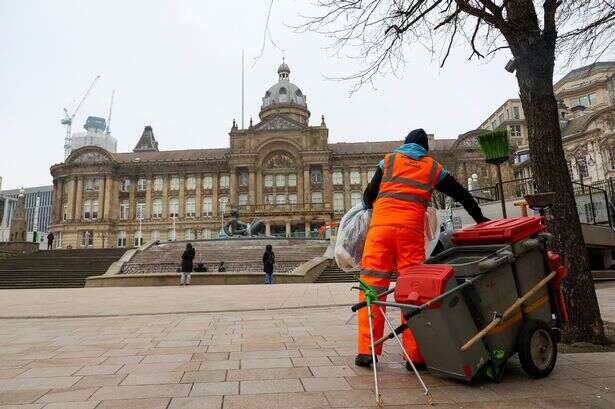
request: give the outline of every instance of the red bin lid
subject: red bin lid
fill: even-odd
[[[453,233],[453,242],[457,245],[478,245],[491,244],[514,243],[541,232],[546,228],[542,223],[543,216],[530,216],[522,217],[492,220],[482,223],[457,231]]]
[[[414,266],[404,273],[400,273],[397,278],[396,286],[394,296],[396,302],[406,304],[421,305],[434,298],[444,293],[445,288],[448,281],[454,275],[454,270],[452,266],[443,264],[431,264],[429,265],[420,265]],[[431,308],[436,308],[439,306],[434,304]]]

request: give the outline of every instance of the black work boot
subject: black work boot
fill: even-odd
[[[414,363],[414,365],[418,372],[419,371],[423,371],[427,370],[427,365],[424,363]],[[411,365],[410,362],[406,361],[406,368],[407,370],[412,372],[413,370]]]
[[[365,367],[370,367],[372,363],[372,356],[370,355],[358,354],[355,358],[355,364],[356,366]],[[378,362],[378,358],[376,356],[376,362]]]

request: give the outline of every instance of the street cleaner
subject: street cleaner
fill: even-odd
[[[423,129],[415,129],[408,134],[403,145],[390,154],[386,155],[379,165],[363,196],[364,206],[373,209],[362,258],[360,277],[362,281],[373,288],[375,293],[379,294],[388,290],[392,273],[395,266],[399,276],[408,273],[410,267],[423,263],[425,256],[424,229],[425,211],[431,200],[431,192],[435,189],[451,197],[462,205],[476,223],[487,221],[477,203],[467,190],[460,184],[436,161],[429,155],[428,137]],[[363,308],[358,311],[358,354],[355,359],[355,366],[369,367],[372,362],[368,308]],[[416,368],[425,368],[425,362],[409,329],[402,333],[403,344]],[[384,317],[376,305],[371,305],[374,339],[379,339],[383,336],[384,326]],[[382,343],[375,347],[376,358],[382,351]],[[359,302],[365,301],[365,295],[362,290],[359,295]],[[406,361],[406,368],[412,371],[412,365]]]

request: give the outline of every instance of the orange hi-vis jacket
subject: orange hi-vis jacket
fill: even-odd
[[[419,159],[413,159],[400,153],[392,153],[385,156],[384,162],[383,173],[378,196],[373,206],[371,226],[398,225],[414,226],[418,223],[424,224],[423,214],[430,202],[432,192],[444,168],[439,163],[429,156],[423,156]]]

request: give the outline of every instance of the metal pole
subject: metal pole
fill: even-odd
[[[505,202],[503,184],[501,172],[501,165],[497,163],[496,167],[499,186],[499,190],[502,209],[503,218],[507,218],[506,204]]]
[[[591,208],[593,224],[596,224],[596,217],[594,203],[593,201],[592,188],[590,184],[589,189],[589,196]]]
[[[371,348],[372,362],[374,379],[376,400],[377,405],[381,406],[382,402],[379,390],[377,370],[377,364],[375,351],[372,319],[372,315],[371,306],[369,302],[367,306],[368,321],[370,334]]]

